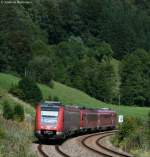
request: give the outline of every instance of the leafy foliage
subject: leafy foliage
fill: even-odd
[[[3,105],[3,117],[8,120],[11,119],[11,120],[15,120],[19,122],[23,121],[25,117],[24,109],[21,105],[17,104],[13,107],[12,107],[10,103],[6,102],[4,102]]]
[[[20,105],[17,104],[14,108],[14,119],[18,121],[23,121],[25,117],[24,108]]]
[[[31,79],[40,83],[46,84],[48,85],[52,85],[53,71],[52,61],[50,60],[51,59],[44,56],[37,56],[39,57],[35,57],[32,61],[29,62],[29,74],[26,75]]]
[[[27,102],[34,104],[42,100],[43,98],[41,91],[37,84],[32,80],[26,77],[24,78],[18,82],[18,85],[12,85],[10,89],[9,88],[9,92],[15,96],[16,96],[21,99]]]
[[[6,138],[5,137],[5,129],[1,127],[3,126],[0,126],[0,127],[0,139]]]
[[[56,96],[54,96],[53,100],[55,101],[59,101],[59,98]]]
[[[39,88],[35,82],[27,78],[23,78],[25,79],[20,80],[18,84],[18,88],[22,90],[24,94],[24,96],[23,100],[24,100],[26,101],[34,104],[42,100],[43,98],[42,99],[42,94]]]
[[[0,8],[0,20],[2,21],[0,25],[0,45],[1,43],[0,53],[2,64],[0,68],[0,71],[4,71],[4,69],[10,71],[15,71],[18,73],[23,75],[28,62],[32,57],[31,48],[31,44],[34,39],[37,38],[38,31],[38,29],[25,12],[24,8],[20,5],[15,5],[14,7],[11,5],[1,5]]]
[[[13,109],[9,103],[7,102],[6,102],[2,105],[4,105],[3,108],[3,117],[6,119],[13,119],[14,118],[14,114]]]
[[[9,93],[13,94],[13,95],[18,97],[22,99],[25,99],[25,96],[23,91],[19,88],[18,87],[17,85],[12,85],[10,89],[9,88]]]
[[[124,1],[118,0],[74,0],[76,1],[64,0],[59,1],[49,0],[42,1],[36,0],[31,0],[32,4],[24,5],[26,4],[11,6],[13,5],[1,5],[0,8],[0,65],[0,71],[3,72],[15,73],[16,75],[27,76],[31,76],[33,80],[49,85],[51,85],[53,79],[84,91],[94,97],[108,102],[112,102],[117,99],[118,95],[122,95],[121,96],[121,103],[133,105],[134,104],[142,106],[149,106],[150,102],[149,76],[149,57],[143,53],[144,50],[149,54],[150,46],[150,9],[148,0],[128,0]],[[122,62],[121,75],[121,82],[120,93],[114,96],[114,90],[116,86],[113,66],[108,63],[104,65],[103,60],[110,62],[112,57],[117,59]],[[135,54],[136,49],[143,49],[143,51],[139,50],[138,54]],[[18,89],[14,93],[22,95]],[[144,59],[140,59],[140,54],[144,54],[141,57]],[[134,69],[132,73],[130,69]],[[148,59],[145,61],[144,57]]]
[[[133,53],[125,57],[122,63],[121,74],[121,82],[122,82],[121,86],[122,102],[126,104],[137,104],[141,106],[146,105],[148,106],[150,103],[149,96],[150,87],[149,89],[150,82],[149,78],[150,74],[149,70],[150,60],[150,55],[145,51],[141,49],[138,49]]]
[[[139,148],[143,150],[147,150],[149,149],[149,145],[148,142],[150,139],[149,135],[147,134],[149,129],[148,126],[147,128],[148,122],[146,121],[141,121],[141,119],[132,117],[126,117],[123,123],[119,125],[119,132],[118,132],[113,140],[114,144],[123,148],[124,150],[130,152],[128,151],[139,149]]]

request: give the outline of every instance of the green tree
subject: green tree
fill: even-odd
[[[0,68],[1,71],[14,71],[22,75],[24,74],[25,69],[27,66],[29,61],[32,57],[31,48],[31,43],[37,38],[42,36],[39,28],[32,22],[31,18],[27,15],[23,6],[21,5],[14,5],[16,6],[8,5],[0,5],[0,22],[1,20],[0,27],[0,56],[2,56],[0,60],[1,60],[2,64]]]
[[[80,37],[77,37],[71,36],[68,40],[60,43],[54,48],[55,53],[54,68],[55,76],[55,80],[57,80],[61,82],[68,84],[66,85],[71,85],[72,80],[70,79],[74,79],[72,75],[73,75],[74,72],[72,71],[76,71],[74,67],[75,67],[75,63],[77,65],[78,63],[83,57],[86,53],[87,49],[82,40]]]
[[[35,81],[37,81],[41,83],[47,84],[48,85],[52,85],[52,80],[54,75],[53,68],[52,60],[49,58],[45,56],[38,56],[36,57],[32,60],[29,62],[28,70],[29,68],[29,72],[28,76],[29,74],[28,78],[29,77]]]
[[[82,22],[78,12],[78,8],[75,1],[65,0],[63,0],[59,2],[59,10],[61,17],[61,22],[62,20],[61,25],[62,27],[65,31],[65,36],[67,39],[70,35],[74,35],[77,36],[81,34],[82,26]],[[80,24],[80,28],[79,26]]]
[[[113,99],[115,95],[114,94],[114,89],[116,85],[115,82],[115,74],[113,66],[111,65],[109,61],[107,61],[102,63],[101,63],[96,72],[95,77],[94,84],[96,96],[95,97],[106,102],[112,102]]]
[[[62,26],[61,28],[62,22],[62,21],[59,9],[58,1],[48,0],[42,2],[43,6],[45,9],[45,15],[43,15],[47,18],[42,17],[44,18],[44,24],[45,29],[48,34],[48,40],[50,44],[55,44],[61,41],[65,36],[65,32],[63,28]]]
[[[145,51],[141,49],[137,49],[134,53],[131,54],[126,56],[122,62],[121,71],[121,92],[122,98],[121,96],[122,103],[130,105],[135,104],[142,106],[145,105],[149,105],[148,90],[149,92],[149,64],[150,58],[149,54]]]
[[[33,42],[31,48],[31,52],[32,50],[33,57],[42,56],[48,56],[52,57],[53,52],[52,51],[46,43],[41,40],[37,40]]]
[[[42,100],[43,98],[41,91],[37,84],[33,81],[27,78],[23,78],[23,79],[19,81],[18,86],[23,92],[24,94],[24,98],[22,99],[28,102],[33,103],[35,106],[35,102],[36,103]]]
[[[100,42],[102,43],[96,43],[95,47],[94,48],[94,55],[95,57],[99,62],[103,60],[103,59],[108,60],[110,60],[113,55],[113,50],[112,50],[110,45],[109,44],[105,42]]]
[[[81,0],[79,4],[79,13],[81,18],[83,22],[83,26],[81,25],[83,27],[83,31],[85,34],[89,34],[89,35],[91,34],[96,37],[97,36],[98,36],[101,30],[99,28],[101,22],[100,19],[102,11],[102,7],[103,5],[102,1],[96,0]]]

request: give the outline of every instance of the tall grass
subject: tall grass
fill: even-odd
[[[0,156],[5,157],[32,157],[35,155],[31,153],[33,152],[28,151],[30,150],[30,146],[32,142],[32,129],[31,125],[26,122],[18,123],[14,121],[2,119],[4,118],[0,115],[0,132],[4,132],[3,133],[0,138]]]
[[[116,133],[116,134],[112,139],[113,144],[121,148],[127,152],[129,152],[133,154],[134,156],[139,157],[148,157],[147,155],[149,154],[150,157],[150,130],[149,126],[150,118],[150,113],[148,117],[147,115],[147,120],[144,120],[144,121],[138,118],[131,117],[127,117],[124,122],[123,124],[119,125],[118,129],[120,130]]]

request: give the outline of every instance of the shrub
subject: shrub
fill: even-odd
[[[10,104],[7,103],[9,102],[4,102],[3,111],[3,117],[6,119],[13,119],[14,118],[14,114],[13,109],[10,105]]]
[[[130,133],[131,135],[131,131],[132,133],[136,126],[136,119],[132,117],[126,117],[123,124],[119,125],[119,129],[118,136],[119,141],[122,141],[123,139],[128,137],[129,135]]]
[[[0,128],[0,139],[3,139],[5,136],[5,129],[1,127]]]
[[[18,85],[12,85],[9,91],[12,94],[27,102],[35,104],[36,103],[42,100],[43,98],[42,94],[40,89],[34,81],[28,78],[23,78],[23,79],[19,81]]]
[[[148,114],[148,118],[145,125],[145,129],[146,139],[146,144],[148,149],[150,149],[150,111]]]
[[[50,94],[47,99],[50,101],[52,100],[52,96]]]
[[[21,105],[17,104],[14,109],[14,119],[20,122],[21,121],[23,121],[25,117],[24,109]]]
[[[18,88],[22,90],[24,94],[24,98],[23,100],[27,101],[27,102],[35,104],[36,103],[42,100],[43,98],[41,91],[35,82],[27,78],[23,78],[23,79],[19,81]]]
[[[55,101],[59,101],[59,98],[56,96],[54,96],[53,99]]]
[[[20,99],[24,99],[25,97],[24,92],[20,89],[19,89],[17,85],[12,85],[10,89],[9,88],[9,93],[13,94],[15,96],[19,97]]]
[[[119,125],[119,130],[115,137],[114,138],[112,142],[117,146],[121,146],[125,151],[131,151],[133,149],[142,148],[144,143],[145,138],[144,135],[145,137],[143,130],[143,121],[140,121],[142,120],[137,118],[131,117],[126,117],[123,123]]]

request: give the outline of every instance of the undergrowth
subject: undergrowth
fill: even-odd
[[[126,117],[123,123],[118,126],[119,131],[118,132],[114,137],[112,140],[112,143],[116,146],[122,148],[124,151],[129,152],[136,156],[137,157],[146,157],[150,156],[150,120],[150,112],[147,119],[147,120],[144,121],[138,118],[132,117]]]
[[[5,120],[0,114],[0,157],[35,157],[35,156],[30,150],[29,152],[33,137],[32,136],[32,132],[33,130],[31,125],[24,121],[24,122],[19,123],[15,121],[9,120]]]

